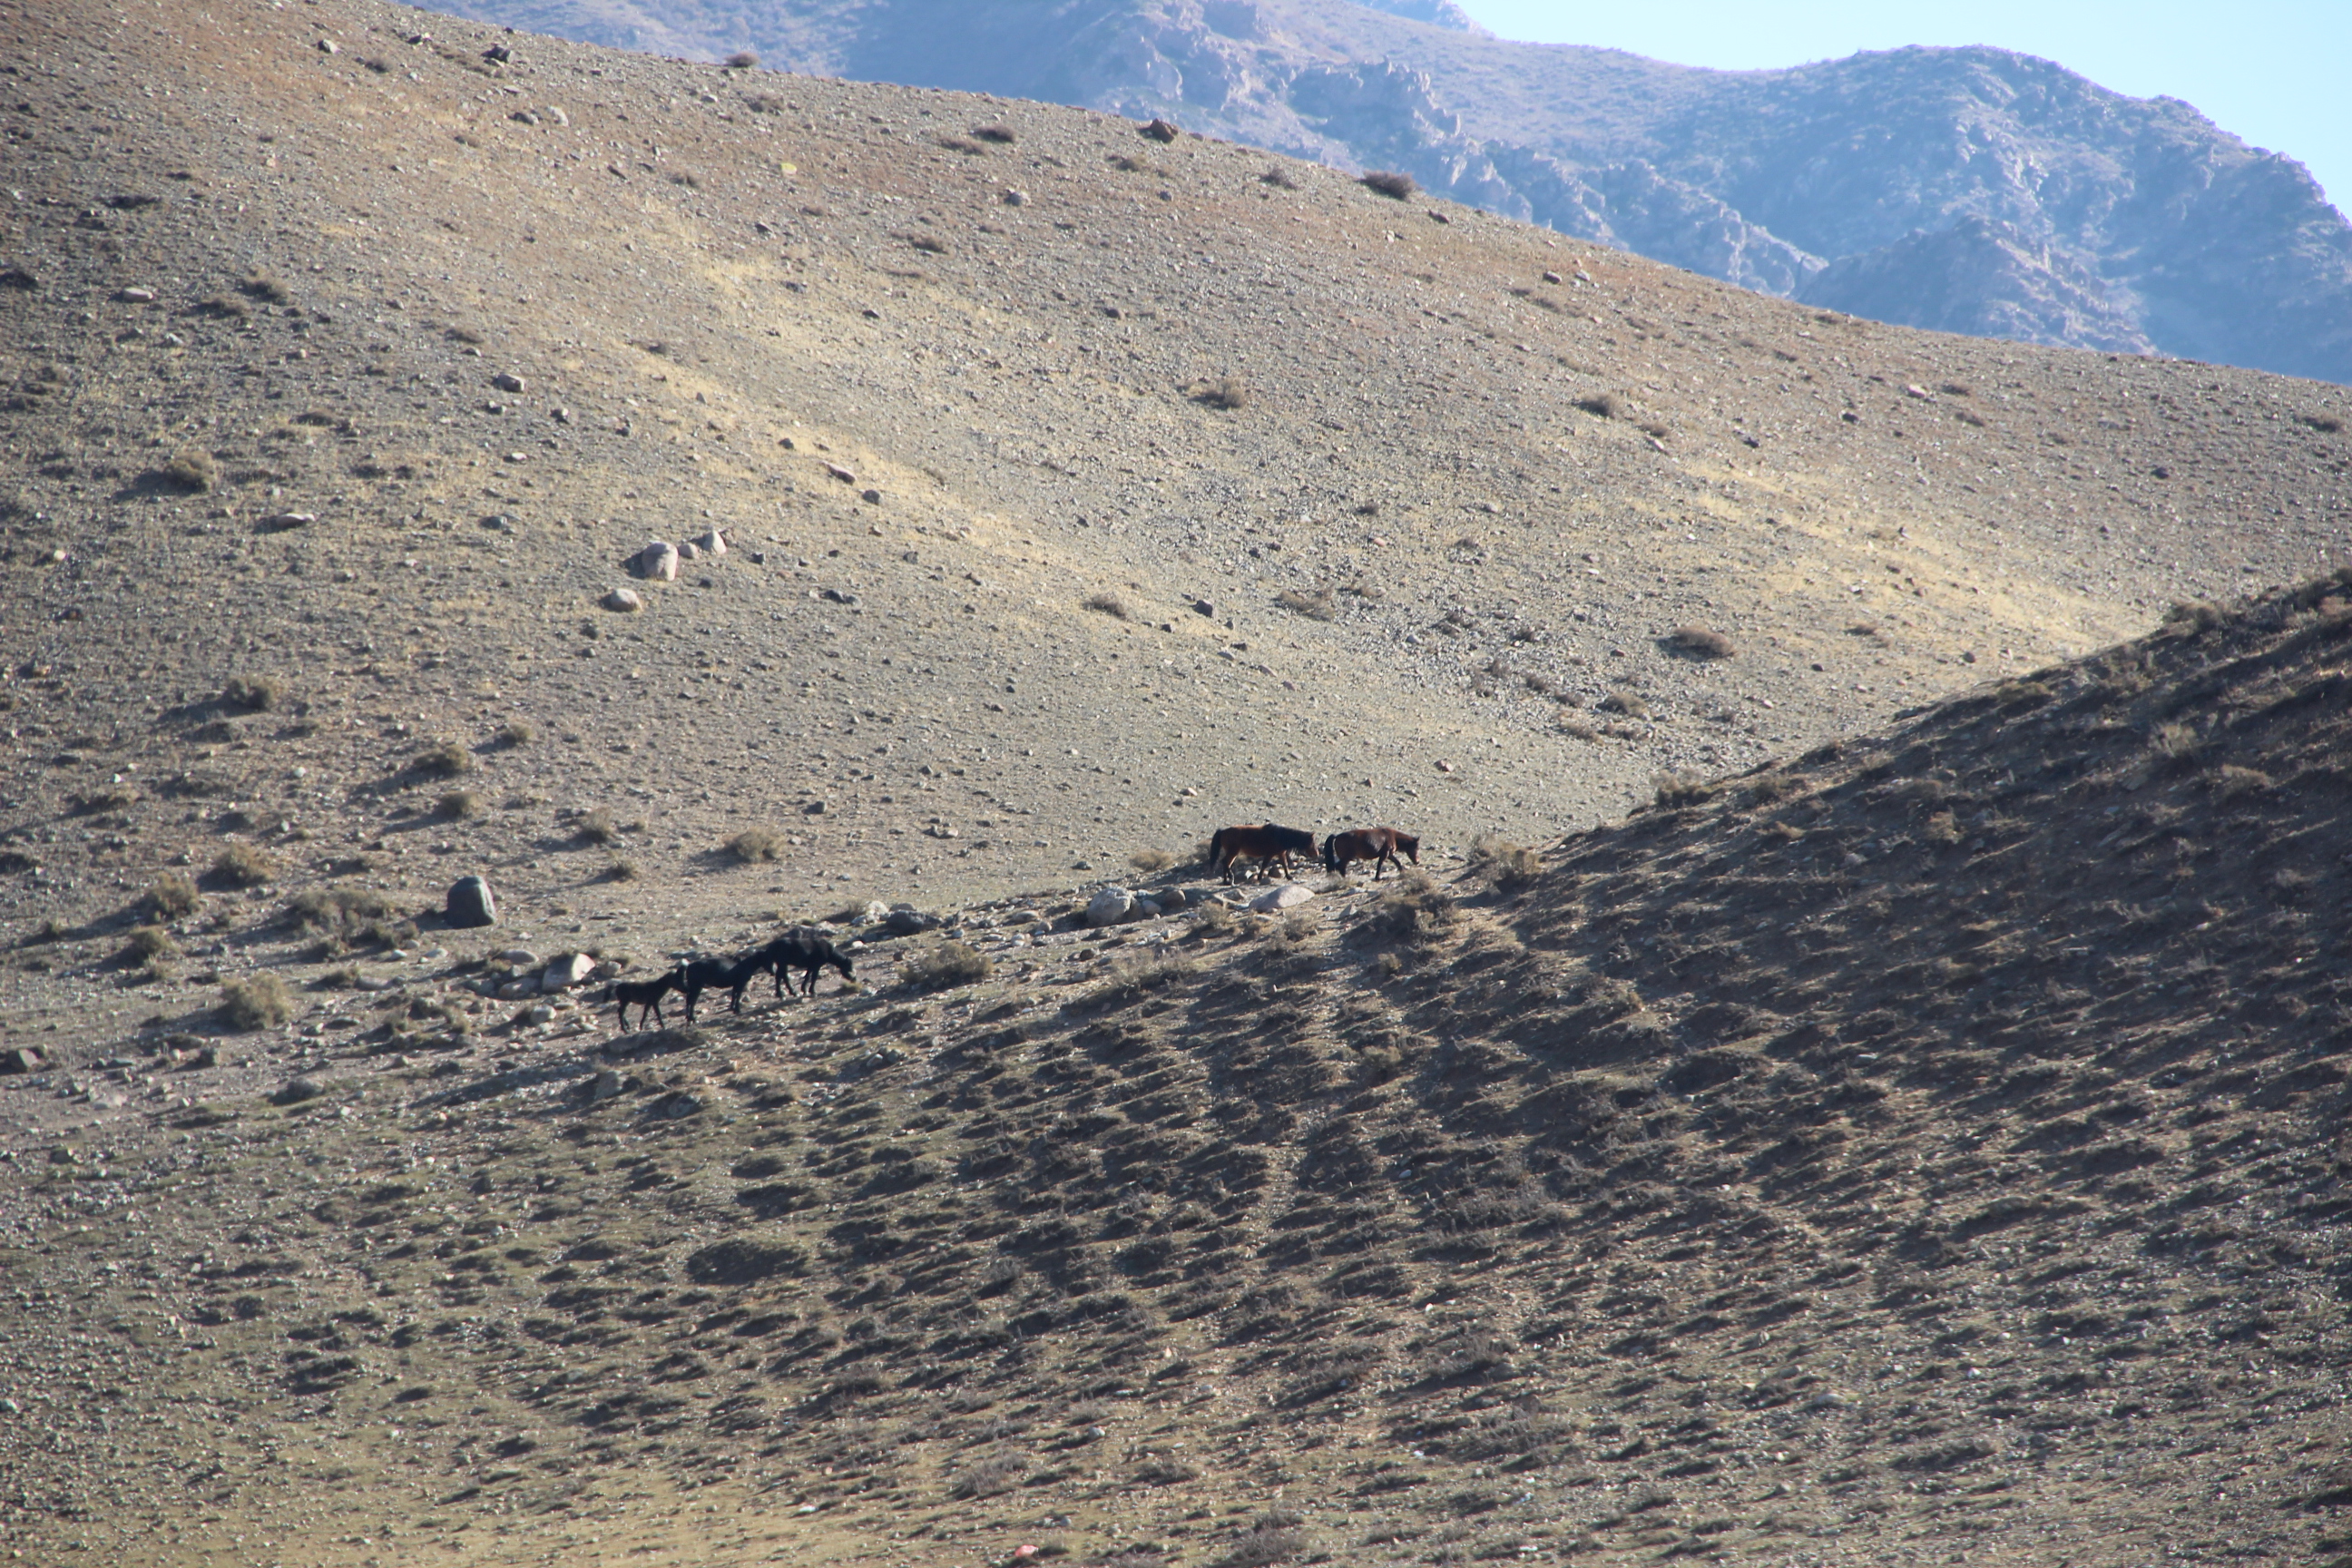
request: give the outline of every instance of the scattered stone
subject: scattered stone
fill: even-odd
[[[521,376],[509,373],[500,373],[492,378],[492,384],[499,390],[512,394],[520,394],[526,390],[526,382]]]
[[[552,1006],[544,1003],[540,1003],[525,1010],[520,1016],[519,1021],[536,1026],[548,1024],[553,1020],[556,1012]]]
[[[449,889],[446,901],[446,920],[451,927],[470,928],[491,926],[497,924],[497,909],[491,890],[484,877],[474,875],[459,879]]]
[[[902,905],[891,908],[883,923],[896,935],[908,936],[937,929],[946,923],[940,916],[919,910],[910,906]]]
[[[625,587],[615,587],[607,593],[599,602],[604,609],[619,613],[634,613],[643,609],[643,600],[637,593]]]
[[[1132,912],[1136,919],[1157,919],[1164,912],[1164,905],[1158,900],[1152,897],[1138,895],[1134,900]]]
[[[266,532],[285,531],[311,525],[319,520],[316,513],[299,511],[286,511],[267,515],[258,520],[256,525],[258,531]]]
[[[519,979],[508,981],[499,985],[497,994],[502,1000],[518,1001],[524,1000],[539,994],[539,983],[534,979]]]
[[[721,531],[714,527],[693,542],[696,548],[703,553],[714,557],[724,556],[728,552],[728,546]]]
[[[1916,384],[1906,384],[1904,389],[1906,395],[1915,399],[1925,401],[1936,401],[1936,395],[1925,388]]]
[[[297,1078],[289,1080],[268,1097],[271,1103],[282,1106],[302,1103],[317,1098],[325,1092],[323,1087],[315,1080],[308,1078]]]
[[[694,542],[687,542],[679,544],[677,548],[678,558],[682,561],[692,561],[699,558],[702,552],[698,546]]]
[[[1297,907],[1308,901],[1315,896],[1310,889],[1300,884],[1289,883],[1266,889],[1251,900],[1248,907],[1257,912],[1275,912]]]
[[[156,298],[154,291],[146,288],[128,287],[119,290],[114,298],[120,302],[142,304],[153,302]]]
[[[551,962],[541,975],[540,985],[542,992],[551,994],[569,989],[583,983],[592,976],[596,966],[596,960],[585,953],[574,953]]]
[[[693,1095],[681,1091],[674,1091],[658,1098],[646,1107],[646,1115],[649,1118],[666,1120],[679,1120],[698,1114],[704,1109],[704,1102]]]
[[[1195,600],[1192,606],[1193,612],[1203,616],[1213,617],[1215,613],[1214,607],[1212,602],[1203,598]]]
[[[1013,206],[1026,205],[1030,198],[1026,192],[1017,189],[1007,189],[1003,195],[1003,205]]]
[[[864,908],[863,918],[866,922],[871,924],[886,922],[892,911],[890,906],[878,900],[870,900]]]
[[[49,1064],[44,1055],[37,1047],[24,1047],[0,1052],[0,1077],[37,1073],[47,1069]]]
[[[496,961],[509,965],[518,971],[537,968],[542,963],[541,958],[531,950],[516,947],[501,951],[492,955]]]
[[[1549,284],[1560,284],[1563,280],[1562,276],[1555,271],[1547,270],[1542,273],[1542,280]]]
[[[620,1074],[611,1069],[604,1069],[596,1073],[593,1078],[583,1080],[577,1092],[580,1098],[592,1104],[599,1103],[617,1097],[625,1091],[625,1081]]]
[[[340,45],[332,39],[320,38],[316,41],[316,47],[320,52],[329,55],[340,53]]]
[[[870,505],[879,505],[882,500],[882,494],[878,489],[869,488],[861,491],[861,500]]]
[[[681,554],[676,545],[657,540],[649,542],[628,560],[627,568],[634,575],[644,580],[676,581]]]
[[[857,482],[856,474],[847,468],[827,461],[822,465],[828,475],[844,483],[854,485]]]
[[[823,815],[826,810],[826,803],[821,799],[806,803],[802,808],[805,815]]]
[[[1137,899],[1130,890],[1118,887],[1106,887],[1094,895],[1088,903],[1086,912],[1087,924],[1100,927],[1121,922],[1133,917]]]
[[[1176,140],[1181,133],[1179,128],[1171,122],[1162,118],[1155,118],[1140,128],[1140,133],[1147,138],[1164,143],[1170,143]]]

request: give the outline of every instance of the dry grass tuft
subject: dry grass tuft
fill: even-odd
[[[929,944],[902,964],[899,983],[908,988],[926,992],[942,990],[986,980],[993,971],[990,959],[964,942],[949,940]]]
[[[740,862],[748,864],[772,862],[779,858],[784,847],[783,836],[768,827],[751,827],[740,832],[726,841],[725,849]]]
[[[1672,649],[1691,658],[1703,660],[1729,658],[1735,656],[1737,647],[1728,637],[1711,629],[1693,625],[1675,628],[1664,639]]]
[[[1091,595],[1082,601],[1082,607],[1122,620],[1135,619],[1132,608],[1123,597],[1115,592],[1105,590]]]
[[[1278,606],[1312,619],[1328,622],[1337,619],[1338,610],[1334,595],[1328,589],[1317,590],[1312,593],[1286,589],[1276,595],[1274,602]]]
[[[1150,847],[1135,851],[1129,857],[1130,866],[1138,871],[1149,875],[1156,875],[1169,870],[1179,863],[1180,857],[1174,852],[1160,848]]]
[[[1409,199],[1418,192],[1419,187],[1412,176],[1403,173],[1390,171],[1370,171],[1360,177],[1360,184],[1377,194],[1399,201]]]
[[[611,844],[618,839],[621,831],[604,808],[594,808],[580,816],[574,824],[572,837],[576,843],[591,846],[602,846]]]
[[[1645,700],[1633,693],[1620,691],[1606,696],[1594,705],[1599,711],[1613,713],[1633,720],[1649,720],[1652,716],[1652,710]]]
[[[748,70],[755,68],[760,65],[760,58],[756,52],[746,49],[731,53],[724,62],[727,68],[736,70]]]
[[[1611,394],[1603,392],[1575,399],[1572,406],[1601,418],[1613,418],[1619,416],[1622,407],[1620,400]]]
[[[236,841],[226,846],[215,858],[211,869],[212,877],[221,884],[235,888],[247,888],[267,884],[278,875],[274,859],[261,847]]]
[[[1001,1451],[984,1456],[950,1476],[948,1489],[950,1499],[971,1500],[998,1496],[1017,1487],[1032,1471],[1028,1459],[1018,1454]]]
[[[533,726],[525,721],[514,721],[504,724],[494,738],[501,748],[511,749],[529,744],[535,739],[536,732]]]
[[[436,814],[443,818],[457,820],[473,819],[481,816],[484,809],[479,796],[473,791],[461,789],[447,792],[439,796],[436,804]]]
[[[1542,859],[1536,850],[1496,836],[1483,836],[1472,845],[1467,858],[1469,868],[1500,890],[1512,891],[1528,885],[1542,873]]]
[[[1676,772],[1661,772],[1653,775],[1652,781],[1656,805],[1667,809],[1676,809],[1698,805],[1708,799],[1711,792],[1706,781],[1698,776]]]
[[[249,298],[281,306],[289,303],[292,298],[290,291],[283,282],[269,273],[257,271],[242,280],[238,286],[239,291]]]
[[[186,449],[176,454],[153,472],[152,478],[161,484],[190,493],[209,492],[219,481],[219,467],[211,455],[196,449]]]
[[[1001,145],[1012,145],[1017,142],[1017,133],[1010,127],[1001,124],[992,123],[973,128],[971,134],[980,141]]]
[[[166,921],[181,919],[194,912],[200,905],[201,898],[196,883],[184,873],[165,872],[149,889],[142,902],[155,919]]]
[[[602,875],[602,879],[610,882],[628,882],[639,879],[642,873],[635,862],[625,858],[614,859],[608,865]]]
[[[129,933],[124,946],[118,955],[119,962],[128,964],[152,964],[157,961],[179,955],[182,950],[170,932],[160,926],[150,924],[134,927]]]
[[[225,683],[219,698],[223,705],[247,711],[264,711],[277,708],[284,699],[284,685],[274,678],[260,676],[241,676],[232,678]]]
[[[1425,872],[1415,869],[1390,884],[1368,912],[1366,926],[1377,934],[1434,942],[1451,933],[1459,917],[1451,897]]]
[[[1232,376],[1221,376],[1195,382],[1186,387],[1186,395],[1208,407],[1229,411],[1242,409],[1250,399],[1246,384]]]
[[[262,973],[240,979],[233,979],[223,984],[219,1015],[231,1028],[247,1032],[281,1026],[293,1016],[294,998],[283,981],[273,973]]]
[[[282,922],[304,932],[323,933],[338,941],[372,934],[380,940],[390,931],[387,923],[399,921],[398,907],[387,897],[371,889],[353,888],[310,888],[290,898],[281,915]]]
[[[460,742],[446,739],[436,742],[413,759],[408,770],[420,777],[452,778],[472,772],[475,763],[471,754]]]

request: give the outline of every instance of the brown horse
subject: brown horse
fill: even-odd
[[[1369,859],[1375,863],[1375,882],[1380,879],[1383,864],[1402,870],[1400,853],[1417,867],[1419,838],[1385,826],[1333,834],[1326,839],[1322,852],[1323,863],[1330,873],[1344,876],[1351,861]]]
[[[1295,874],[1292,855],[1312,858],[1317,853],[1313,833],[1268,824],[1221,827],[1213,837],[1210,846],[1210,867],[1229,883],[1235,881],[1234,864],[1244,858],[1261,860],[1260,880],[1264,880],[1278,861],[1286,876]]]

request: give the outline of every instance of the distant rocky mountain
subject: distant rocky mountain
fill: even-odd
[[[1667,65],[1612,50],[1508,43],[1487,35],[1444,0],[449,0],[448,10],[605,45],[717,58],[750,47],[773,68],[1035,98],[1147,118],[1344,167],[1401,169],[1432,192],[1759,289],[1893,321],[2059,344],[2218,361],[2352,383],[2352,228],[2297,162],[2248,146],[2179,100],[2126,98],[2043,59],[1991,48],[1908,48],[1783,70],[1727,73]]]

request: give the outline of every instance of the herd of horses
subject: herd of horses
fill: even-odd
[[[689,959],[669,972],[642,982],[614,982],[596,1000],[615,1005],[621,1026],[626,1029],[629,1008],[638,1007],[640,1028],[649,1015],[656,1026],[664,1024],[660,1000],[673,990],[682,994],[688,1024],[694,1023],[697,1004],[703,992],[725,989],[730,993],[730,1011],[740,1013],[745,990],[761,973],[773,975],[776,999],[782,999],[786,984],[793,983],[795,995],[814,995],[822,968],[831,964],[846,981],[852,978],[852,960],[814,930],[798,927],[758,949],[729,958],[707,957]],[[791,982],[790,971],[801,971],[801,982]]]
[[[1210,841],[1211,869],[1229,883],[1236,881],[1235,865],[1245,858],[1259,861],[1259,880],[1265,880],[1277,865],[1286,876],[1295,874],[1294,855],[1314,859],[1318,854],[1314,835],[1310,831],[1267,823],[1221,827]],[[1400,855],[1418,867],[1419,838],[1386,826],[1331,834],[1323,842],[1319,854],[1327,871],[1342,876],[1358,859],[1373,861],[1376,882],[1386,866],[1403,871]]]
[[[815,930],[797,927],[761,947],[730,957],[692,957],[665,973],[640,982],[613,982],[595,1000],[616,1006],[620,1026],[625,1030],[631,1007],[638,1008],[640,1028],[649,1017],[657,1026],[665,1024],[661,1000],[674,991],[682,996],[688,1024],[694,1023],[698,1002],[705,991],[728,990],[732,1012],[740,1013],[746,988],[762,973],[772,975],[777,1000],[793,983],[794,994],[814,996],[821,971],[830,964],[847,981],[853,978],[852,960]],[[1210,842],[1211,869],[1229,883],[1238,880],[1236,868],[1243,859],[1259,861],[1258,879],[1265,880],[1278,865],[1286,876],[1295,873],[1294,857],[1319,858],[1328,871],[1343,876],[1355,861],[1371,860],[1376,882],[1388,866],[1402,873],[1404,859],[1418,867],[1419,838],[1385,826],[1330,834],[1318,847],[1311,831],[1263,823],[1219,828]]]

